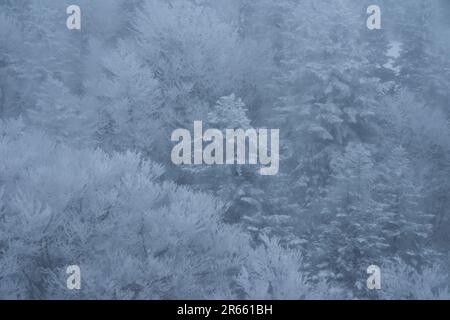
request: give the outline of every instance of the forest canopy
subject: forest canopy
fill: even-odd
[[[445,0],[338,0],[168,0],[62,0],[0,0],[0,298],[25,299],[217,299],[448,299],[450,295],[450,27],[450,2]],[[176,166],[171,160],[173,130],[191,128],[194,121],[202,121],[206,129],[279,128],[279,171],[273,176],[259,175],[259,166]],[[66,266],[79,264],[82,274],[82,290],[72,291],[66,289]],[[368,266],[379,265],[382,275],[382,290],[367,290]],[[66,28],[67,7],[76,3],[81,9],[80,30]],[[370,4],[381,7],[381,29],[370,30],[366,23]]]

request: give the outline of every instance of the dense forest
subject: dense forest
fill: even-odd
[[[450,299],[450,2],[446,0],[222,0],[0,0],[0,298],[30,299]],[[280,172],[275,176],[261,176],[256,166],[175,166],[171,161],[171,133],[178,128],[190,128],[195,120],[216,128],[280,128]],[[82,289],[73,291],[66,289],[67,265],[80,265]],[[371,265],[381,266],[382,290],[367,290],[367,267]],[[366,24],[368,5],[380,5],[382,29],[369,31]],[[66,8],[74,3],[81,7],[81,30],[68,30]]]

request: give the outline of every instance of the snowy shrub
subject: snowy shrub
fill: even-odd
[[[380,291],[380,299],[387,299],[440,300],[450,300],[450,284],[447,275],[443,273],[441,268],[437,266],[424,268],[421,272],[400,261],[393,263],[389,263],[383,267],[382,271],[383,290]]]

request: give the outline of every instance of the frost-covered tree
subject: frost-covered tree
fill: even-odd
[[[197,193],[169,182],[159,180],[164,171],[162,167],[131,152],[108,155],[100,150],[80,149],[76,150],[62,144],[55,145],[47,136],[36,131],[29,132],[20,122],[2,122],[0,149],[3,155],[0,165],[1,195],[0,284],[2,298],[95,298],[134,299],[236,297],[244,292],[250,299],[262,295],[270,295],[275,298],[295,297],[298,292],[306,292],[307,285],[297,264],[296,255],[278,246],[275,240],[267,240],[267,248],[254,249],[248,236],[237,227],[220,223],[223,204],[209,194]],[[83,273],[83,291],[75,293],[65,289],[65,266],[79,264]],[[246,288],[241,287],[243,272],[252,278],[246,280]],[[272,266],[261,271],[256,267],[267,265],[271,260]],[[284,264],[277,263],[277,256],[287,260]],[[264,290],[260,281],[268,282]],[[284,286],[290,286],[290,291],[285,293]],[[269,286],[278,286],[275,292]]]
[[[171,113],[170,109],[164,110],[159,81],[154,76],[153,71],[144,64],[142,57],[136,54],[132,43],[119,42],[113,52],[106,54],[101,61],[103,69],[101,75],[90,79],[87,83],[87,95],[93,97],[91,108],[96,109],[100,118],[97,124],[97,140],[99,145],[108,150],[120,150],[129,149],[147,153],[158,151],[158,146],[162,140],[169,135],[164,126]]]
[[[25,49],[22,40],[23,34],[20,28],[18,8],[11,3],[1,3],[0,7],[2,11],[0,14],[0,45],[1,49],[0,54],[0,119],[4,119],[9,117],[16,116],[22,111],[25,97],[21,95],[19,88],[24,80],[25,72],[22,65],[24,61],[23,52]]]
[[[410,300],[446,300],[450,299],[450,290],[448,286],[448,277],[443,273],[441,268],[437,265],[428,267],[421,273],[409,266],[400,262],[386,264],[383,269],[383,277],[386,288],[379,293],[381,299],[397,299]]]

